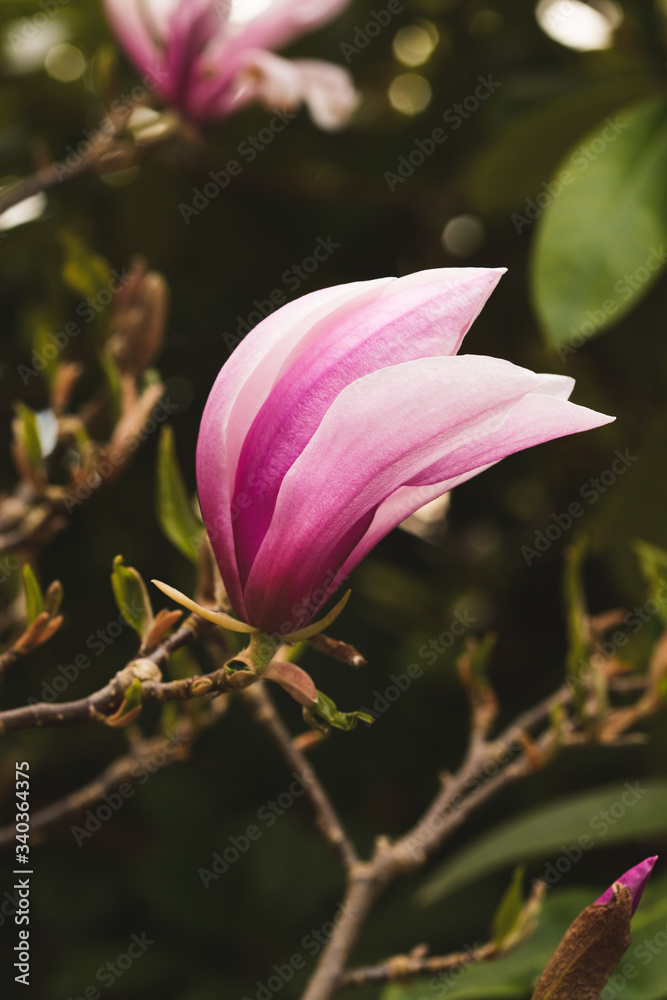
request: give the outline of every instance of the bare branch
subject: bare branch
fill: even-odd
[[[490,942],[482,946],[441,956],[407,955],[394,956],[374,966],[369,966],[351,970],[344,974],[340,982],[340,989],[357,987],[373,983],[381,984],[403,980],[423,975],[432,975],[436,973],[445,972],[486,961],[498,957],[498,948],[494,943]]]
[[[333,805],[319,780],[313,767],[293,741],[262,682],[246,689],[242,692],[256,720],[267,732],[280,751],[288,766],[297,774],[316,813],[318,827],[329,844],[333,847],[346,870],[351,871],[359,862],[355,848],[347,836]]]

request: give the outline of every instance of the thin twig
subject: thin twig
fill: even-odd
[[[132,661],[103,688],[77,701],[62,703],[40,703],[0,712],[0,735],[27,729],[75,725],[91,722],[104,722],[123,704],[125,692],[146,659],[159,666],[163,665],[174,651],[189,643],[210,626],[194,614],[171,636],[145,657]],[[249,670],[229,672],[224,667],[211,673],[167,682],[148,680],[143,681],[141,687],[142,702],[186,701],[196,697],[240,689],[256,681],[256,674]]]
[[[318,825],[327,842],[334,848],[346,870],[351,871],[360,863],[355,849],[347,835],[331,801],[319,780],[313,767],[301,751],[294,744],[262,682],[244,689],[243,697],[247,702],[256,720],[267,732],[280,751],[285,760],[301,782],[315,811]]]
[[[340,989],[357,987],[373,983],[385,983],[398,981],[419,976],[450,971],[497,957],[499,949],[492,941],[479,947],[442,956],[397,955],[373,966],[362,967],[348,971],[341,977]]]

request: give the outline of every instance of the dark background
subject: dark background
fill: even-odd
[[[664,88],[659,14],[646,2],[629,3],[613,49],[579,54],[547,38],[537,25],[531,3],[491,0],[496,17],[481,17],[483,2],[413,0],[349,63],[363,100],[353,126],[334,135],[318,131],[304,111],[205,210],[186,225],[178,208],[271,117],[258,106],[212,126],[199,145],[166,147],[147,155],[133,177],[113,186],[92,175],[57,187],[40,220],[10,230],[0,245],[3,318],[1,403],[6,427],[16,398],[40,410],[47,400],[40,378],[23,385],[16,368],[30,359],[30,310],[43,309],[60,330],[77,304],[61,281],[62,249],[56,235],[66,225],[119,269],[140,252],[170,283],[172,303],[164,347],[156,363],[179,410],[172,420],[180,462],[189,490],[194,491],[194,449],[202,406],[240,323],[277,288],[294,298],[281,276],[311,254],[319,236],[341,245],[298,289],[299,294],[330,284],[449,265],[506,266],[509,270],[467,339],[466,350],[576,377],[575,401],[618,415],[610,426],[517,455],[455,491],[445,533],[434,545],[397,530],[382,542],[352,576],[352,600],[331,633],[358,645],[370,663],[359,672],[309,651],[303,662],[342,709],[366,706],[414,661],[425,673],[373,726],[331,735],[312,758],[362,851],[369,851],[375,834],[404,832],[434,794],[438,771],[457,767],[465,745],[465,707],[453,667],[460,642],[430,667],[417,655],[420,646],[449,627],[457,608],[477,617],[475,632],[498,631],[491,669],[506,720],[559,685],[566,642],[561,587],[564,548],[575,539],[574,527],[528,567],[520,552],[626,447],[639,459],[576,523],[593,541],[585,569],[593,612],[646,600],[631,546],[636,537],[667,547],[665,282],[660,280],[625,319],[563,360],[546,348],[530,302],[528,272],[535,225],[518,232],[509,216],[525,207],[580,135],[627,101]],[[254,998],[273,968],[303,950],[302,937],[331,919],[343,892],[340,872],[313,830],[308,804],[299,799],[225,875],[204,890],[197,873],[292,782],[282,762],[240,704],[233,701],[217,726],[201,736],[191,759],[154,776],[80,848],[65,822],[33,854],[33,993],[56,1000],[81,996],[100,966],[126,950],[132,932],[157,942],[108,992],[130,998],[155,994],[175,1000]],[[109,583],[111,560],[119,552],[146,576],[164,579],[186,591],[194,584],[192,566],[165,540],[154,514],[156,434],[117,481],[81,505],[36,568],[44,584],[57,577],[64,583],[66,624],[54,641],[9,674],[2,706],[20,705],[118,615]],[[42,69],[2,78],[0,154],[6,179],[31,173],[38,154],[60,159],[103,114],[90,69],[71,84],[55,81]],[[371,961],[428,940],[436,953],[486,938],[508,871],[423,911],[411,897],[424,876],[393,888],[379,905],[359,946],[356,961]],[[665,716],[652,721],[646,746],[573,752],[485,807],[452,841],[454,847],[526,807],[609,781],[664,774]],[[10,822],[14,759],[31,761],[34,809],[94,778],[125,747],[124,734],[90,727],[6,738],[0,774]],[[384,176],[489,74],[501,86],[393,193]],[[369,20],[371,6],[355,1],[338,20],[291,47],[290,54],[344,61],[340,46]],[[605,888],[620,871],[663,846],[653,841],[593,852],[565,882]],[[91,65],[113,41],[97,3],[71,2],[58,15]],[[428,63],[412,70],[397,63],[391,47],[396,30],[422,19],[435,26],[441,39]],[[391,109],[386,92],[396,73],[411,71],[429,78],[433,97],[424,112],[410,117]],[[67,692],[73,698],[98,688],[137,650],[128,628]],[[442,247],[444,224],[460,214],[473,214],[484,224],[484,241],[472,256],[454,257]],[[536,125],[507,151],[505,175],[480,167],[489,148],[528,113]],[[572,116],[544,129],[551,101],[572,98]],[[115,79],[119,92],[132,88],[138,75],[121,57]],[[35,4],[1,2],[4,21],[34,14]],[[280,693],[276,697],[295,732],[303,728],[295,705]],[[655,621],[640,636],[634,651],[640,666],[657,628]],[[15,931],[9,920],[2,926],[2,960],[7,966]],[[285,1000],[300,996],[303,972],[280,990]],[[10,855],[0,868],[0,891],[11,886]],[[11,490],[15,475],[4,448],[4,486]],[[89,345],[72,343],[71,357],[89,357]],[[358,1000],[379,996],[380,989],[366,989]]]

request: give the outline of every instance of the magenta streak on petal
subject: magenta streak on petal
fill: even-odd
[[[268,528],[283,477],[310,440],[331,403],[345,387],[361,377],[404,361],[453,354],[499,280],[501,272],[489,270],[462,275],[457,285],[444,287],[440,282],[402,286],[402,279],[395,281],[380,299],[346,317],[337,325],[329,324],[324,332],[289,370],[275,387],[247,434],[239,461],[234,499],[239,495],[250,495],[253,502],[240,512],[236,527],[238,565],[242,583],[246,580],[254,559]]]
[[[291,357],[296,358],[317,334],[321,323],[331,316],[334,320],[365,303],[395,279],[388,278],[374,281],[353,283],[320,290],[304,296],[267,317],[240,344],[219,374],[209,396],[202,419],[197,448],[197,482],[202,513],[232,606],[239,616],[248,621],[236,564],[233,523],[238,511],[231,508],[231,491],[235,479],[237,459],[247,430]]]
[[[105,0],[105,8],[112,26],[125,48],[140,71],[145,71],[156,64],[159,60],[158,40],[153,37],[153,26],[149,31],[145,18],[141,15],[140,4],[135,0]],[[149,2],[147,8],[150,16],[151,9]],[[156,30],[160,25],[155,25]]]
[[[170,102],[187,110],[190,105],[193,89],[196,84],[198,59],[205,48],[220,30],[221,20],[210,0],[190,0],[189,3],[179,3],[172,12],[169,22],[166,50],[166,60],[169,77],[169,93],[166,97]]]
[[[658,856],[652,856],[627,871],[616,880],[631,889],[632,895],[632,913],[634,913],[638,906]],[[610,902],[613,897],[613,884],[595,901],[596,906]]]
[[[320,584],[325,576],[341,570],[339,538],[347,536],[348,544],[368,531],[368,515],[407,481],[421,484],[425,469],[440,483],[469,475],[522,447],[606,422],[611,419],[549,395],[557,377],[537,375],[496,358],[464,357],[429,358],[404,363],[363,378],[344,389],[323,418],[320,427],[283,480],[271,524],[255,560],[244,592],[246,605],[253,620],[273,629]],[[521,408],[519,420],[509,421],[513,410]],[[528,406],[523,401],[528,394],[534,394]]]

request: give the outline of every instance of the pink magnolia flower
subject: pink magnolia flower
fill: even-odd
[[[290,109],[305,101],[314,120],[321,128],[335,129],[346,123],[358,100],[349,74],[341,67],[318,60],[284,60],[270,51],[329,21],[348,4],[347,0],[208,0],[105,0],[109,20],[127,52],[167,103],[197,121],[226,116],[250,101],[263,101],[267,106]]]
[[[636,911],[658,856],[652,856],[639,863],[619,877],[616,881],[630,888],[632,895],[632,914]],[[613,884],[596,900],[594,905],[601,905],[610,902],[613,897]]]
[[[233,609],[242,620],[267,632],[287,634],[308,624],[347,574],[382,537],[417,509],[514,452],[560,436],[596,427],[614,419],[567,401],[575,382],[564,376],[535,373],[494,357],[456,356],[463,338],[505,269],[451,268],[343,285],[310,293],[280,308],[250,332],[221,370],[203,413],[197,452],[197,480],[203,517]]]

